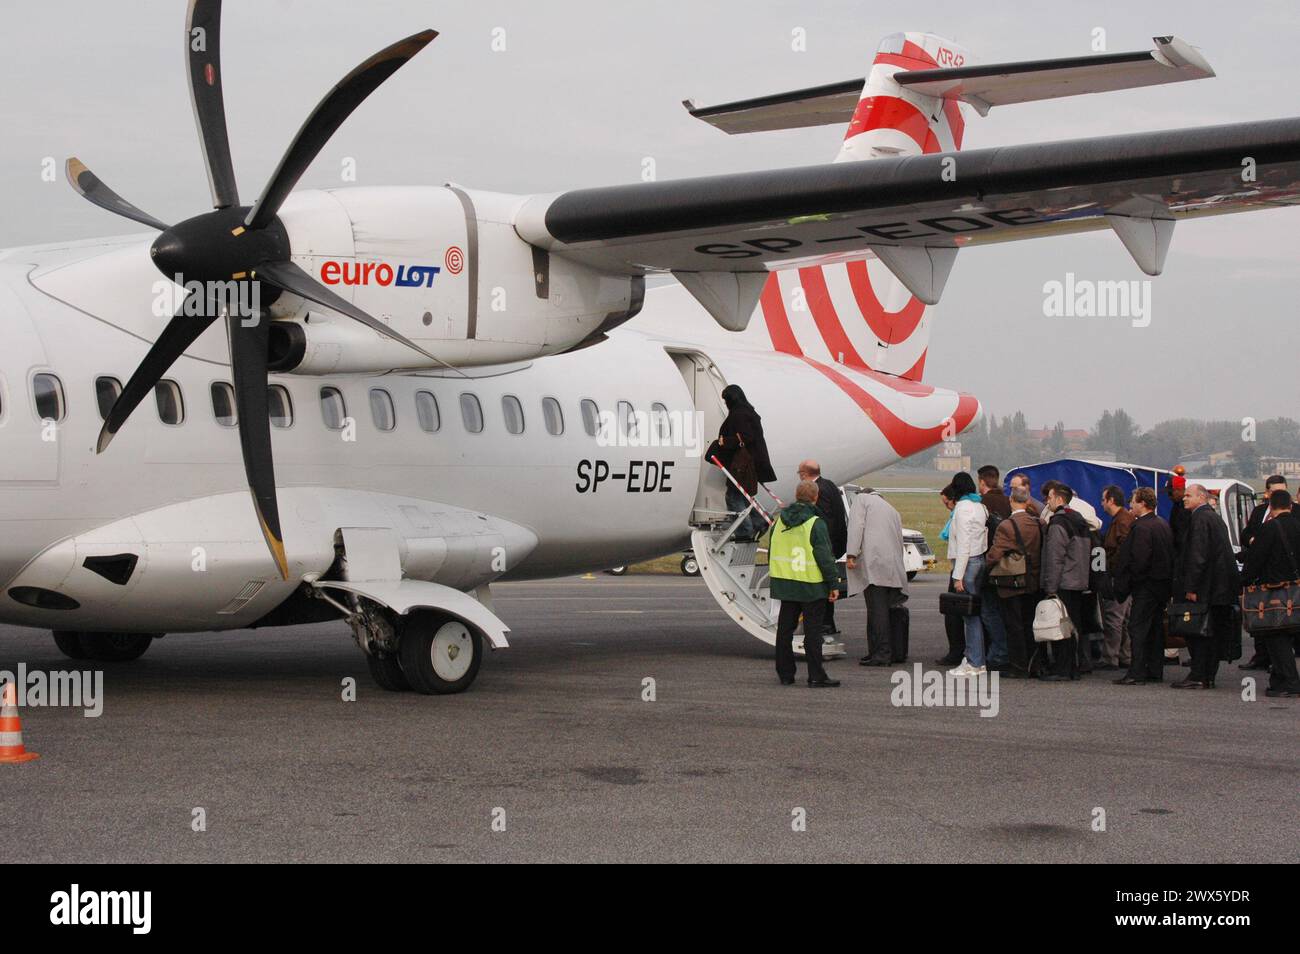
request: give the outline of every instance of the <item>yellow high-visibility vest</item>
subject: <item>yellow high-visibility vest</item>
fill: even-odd
[[[769,540],[769,573],[772,578],[809,583],[823,583],[823,576],[815,558],[811,537],[813,526],[820,517],[813,517],[794,528],[787,528],[778,515]]]

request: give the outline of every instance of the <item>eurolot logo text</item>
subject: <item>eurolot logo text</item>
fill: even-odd
[[[1145,328],[1151,324],[1152,294],[1151,281],[1100,281],[1076,278],[1075,273],[1067,272],[1064,281],[1051,280],[1043,284],[1043,313],[1046,318],[1116,318],[1131,319],[1132,327]]]
[[[952,671],[924,670],[922,664],[916,663],[911,670],[897,670],[891,676],[892,691],[890,697],[891,704],[896,707],[938,708],[945,707],[978,707],[980,717],[995,717],[1000,709],[999,675],[996,671],[970,677],[956,676]]]
[[[84,891],[74,882],[68,891],[56,891],[51,896],[50,923],[57,926],[130,926],[134,935],[150,934],[152,895],[151,891]]]
[[[15,672],[0,669],[0,685],[13,682],[16,690],[16,702],[19,707],[38,707],[83,708],[85,717],[92,718],[100,716],[103,711],[103,672],[98,670],[76,671],[60,671],[28,670],[26,663],[20,663]]]
[[[703,450],[704,416],[701,412],[662,409],[647,411],[643,410],[599,411],[596,435],[598,447],[680,447],[685,449],[690,457],[698,457]]]
[[[343,262],[330,260],[322,263],[320,273],[321,281],[327,285],[361,286],[376,285],[383,287],[393,286],[411,288],[432,287],[434,280],[441,271],[441,267],[430,265],[399,265],[395,267],[387,262]]]

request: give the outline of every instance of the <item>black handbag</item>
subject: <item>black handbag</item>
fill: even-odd
[[[1174,601],[1169,608],[1169,635],[1184,638],[1206,636],[1208,631],[1209,617],[1209,607],[1207,603]]]
[[[1297,580],[1275,584],[1258,584],[1245,587],[1241,601],[1242,616],[1246,631],[1255,635],[1281,630],[1300,628],[1300,569],[1284,533],[1279,533],[1279,538],[1292,564],[1292,568]]]
[[[940,594],[939,601],[939,608],[942,615],[969,617],[978,616],[981,610],[981,602],[979,593],[948,591]]]

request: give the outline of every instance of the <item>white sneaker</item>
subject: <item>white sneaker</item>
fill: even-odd
[[[982,666],[977,668],[971,667],[969,674],[974,677],[985,676],[988,672],[987,667]]]
[[[959,665],[949,670],[950,673],[958,677],[968,677],[976,674],[975,668],[971,666],[966,658],[963,658]]]

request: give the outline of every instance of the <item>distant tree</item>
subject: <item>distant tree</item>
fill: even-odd
[[[1055,457],[1064,454],[1066,448],[1065,429],[1064,425],[1062,421],[1058,421],[1052,431],[1047,443],[1047,448]]]
[[[1259,448],[1255,442],[1239,441],[1233,451],[1233,459],[1237,473],[1241,478],[1250,479],[1262,476]]]

